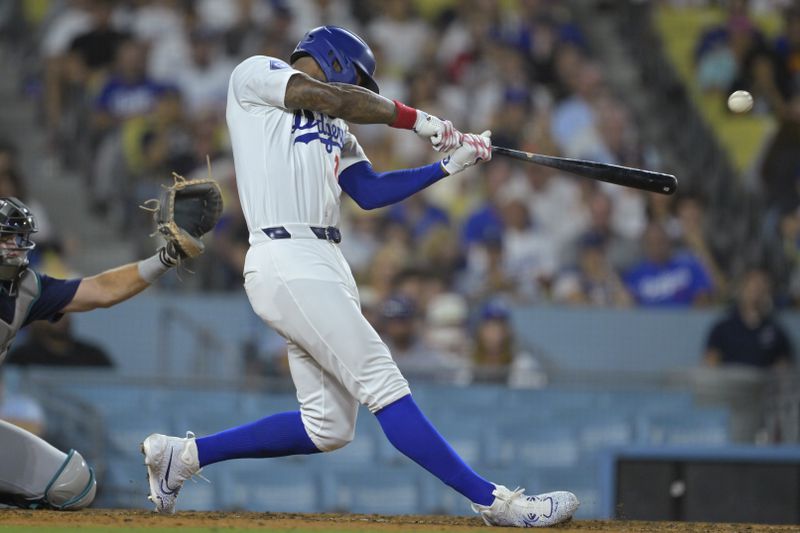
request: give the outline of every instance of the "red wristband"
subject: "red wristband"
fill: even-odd
[[[417,110],[402,103],[396,100],[392,100],[395,104],[397,112],[395,120],[389,125],[392,127],[404,129],[413,129],[417,118]]]

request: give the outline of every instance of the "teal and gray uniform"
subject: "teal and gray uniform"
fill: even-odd
[[[13,425],[0,421],[0,449],[4,452],[0,456],[0,504],[31,508],[40,507],[60,509],[78,509],[88,506],[95,497],[96,483],[93,471],[77,451],[62,452],[38,437]],[[81,280],[60,280],[37,274],[28,268],[24,273],[17,287],[16,296],[10,296],[5,292],[0,293],[0,365],[4,359],[19,329],[36,320],[58,320],[61,316],[61,310],[72,300]]]

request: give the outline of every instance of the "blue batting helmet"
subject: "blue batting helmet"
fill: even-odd
[[[376,66],[376,62],[373,53],[365,41],[351,31],[335,26],[321,26],[309,31],[299,43],[290,57],[290,63],[307,54],[315,59],[321,68],[329,82],[337,82],[358,85],[358,74],[361,73],[361,85],[379,94],[379,88],[373,78]]]

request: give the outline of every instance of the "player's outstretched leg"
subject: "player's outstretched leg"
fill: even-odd
[[[503,486],[490,483],[473,471],[457,454],[436,430],[416,405],[410,394],[375,412],[376,416],[386,436],[397,449],[471,501],[473,510],[480,514],[486,524],[493,526],[528,527],[544,527],[554,525],[570,519],[579,505],[578,499],[571,492],[561,491],[529,496],[524,494],[524,488],[512,491]]]
[[[200,472],[202,467],[225,460],[239,458],[259,458],[316,453],[320,452],[307,435],[299,412],[287,412],[270,416],[255,422],[197,439],[190,431],[185,438],[153,434],[146,438],[142,444],[142,450],[147,468],[150,491],[149,499],[155,504],[155,511],[163,513],[174,513],[177,496],[185,480]]]

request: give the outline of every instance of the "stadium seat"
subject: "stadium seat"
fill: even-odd
[[[420,509],[420,470],[416,467],[372,466],[350,469],[330,469],[322,472],[322,507],[325,511],[391,514],[411,514],[418,513]]]
[[[246,510],[260,512],[313,512],[319,510],[318,499],[319,482],[314,469],[304,462],[297,462],[282,458],[276,459],[243,459],[230,462],[221,467],[209,469],[206,473],[213,483],[221,486],[218,508],[230,510]]]
[[[589,414],[581,421],[578,431],[578,442],[582,453],[592,453],[605,448],[630,444],[634,438],[634,427],[627,417],[620,415],[607,415]]]
[[[557,425],[529,425],[505,426],[496,433],[487,437],[489,443],[485,457],[488,465],[518,468],[543,468],[568,467],[576,464],[579,458],[578,440],[575,432],[564,420]]]
[[[729,443],[729,414],[726,410],[705,408],[681,413],[641,416],[637,420],[637,442],[641,444],[658,445],[664,444],[677,445],[723,445]]]

